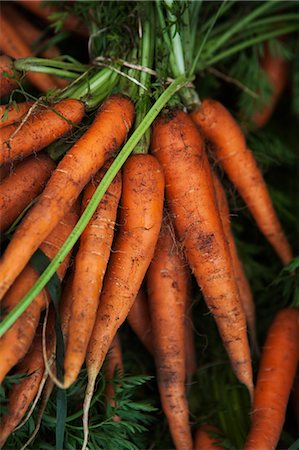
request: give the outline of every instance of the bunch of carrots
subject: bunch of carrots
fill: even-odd
[[[283,267],[293,263],[293,251],[281,224],[259,166],[238,121],[223,102],[208,97],[200,100],[193,84],[195,73],[188,71],[188,59],[180,49],[184,40],[184,19],[198,8],[188,1],[177,31],[173,33],[174,1],[144,2],[145,14],[138,16],[139,35],[134,49],[128,48],[128,55],[136,61],[128,67],[118,61],[102,65],[81,63],[60,56],[59,47],[51,45],[51,38],[45,40],[37,24],[58,12],[57,8],[25,0],[3,4],[0,22],[0,86],[2,99],[0,133],[0,226],[3,249],[0,265],[0,295],[2,314],[0,329],[0,383],[4,382],[8,374],[27,374],[9,390],[6,410],[0,420],[0,445],[4,448],[8,437],[27,421],[41,397],[35,431],[24,444],[24,449],[37,435],[45,408],[55,385],[63,391],[74,385],[85,366],[88,378],[84,396],[82,418],[83,429],[82,450],[89,447],[89,415],[99,373],[104,368],[106,380],[111,380],[105,392],[106,402],[114,409],[116,387],[112,382],[115,372],[124,373],[120,328],[126,320],[154,360],[161,405],[166,418],[174,447],[180,450],[222,448],[223,432],[209,423],[192,432],[186,386],[198,368],[192,311],[194,283],[198,288],[214,320],[234,374],[248,391],[251,426],[243,448],[250,449],[275,449],[279,440],[299,360],[299,305],[295,303],[279,310],[268,331],[264,347],[260,351],[256,323],[255,300],[232,232],[230,207],[223,181],[225,175],[240,196],[265,239],[275,252]],[[265,40],[260,64],[269,80],[271,97],[267,105],[255,111],[250,124],[257,130],[268,122],[287,83],[288,63],[271,54],[269,42]],[[164,38],[175,51],[171,53],[169,70],[155,103],[148,94],[159,71],[157,50],[154,46],[154,30],[160,30],[160,45]],[[70,14],[63,24],[66,34],[75,28],[87,46],[88,30],[82,18]],[[10,101],[28,86],[40,96],[27,95],[26,101]],[[252,356],[261,353],[256,380],[253,374]],[[225,13],[225,1],[214,18]],[[57,153],[53,149],[56,142],[62,147]],[[171,25],[166,33],[164,26],[168,19]],[[122,419],[115,414],[112,418],[116,423]],[[67,149],[62,142],[67,136]]]

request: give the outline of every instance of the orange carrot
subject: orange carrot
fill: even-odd
[[[185,260],[181,258],[173,236],[173,228],[169,219],[165,217],[157,244],[154,257],[147,273],[147,283],[148,297],[151,317],[155,364],[156,362],[157,379],[162,407],[167,418],[170,431],[175,448],[182,450],[192,449],[192,439],[189,421],[189,410],[186,397],[185,382],[186,372],[185,335],[185,314],[189,287],[188,278],[189,274],[185,265]]]
[[[25,311],[0,339],[0,358],[1,362],[0,371],[0,381],[1,383],[8,372],[26,353],[33,339],[42,309],[45,307],[49,300],[47,290],[43,289]],[[78,218],[78,204],[76,204],[60,222],[53,231],[40,246],[41,249],[51,260],[55,255],[72,230]],[[37,272],[28,264],[13,285],[4,298],[2,303],[4,312],[8,312],[16,306],[20,300],[33,285],[37,280],[39,276]],[[57,270],[57,274],[62,281],[69,262],[70,256],[71,255],[68,255]]]
[[[252,153],[247,147],[244,135],[239,126],[225,107],[220,103],[216,101],[207,99],[191,114],[192,119],[200,128],[202,132],[214,145],[213,150],[217,160],[225,170],[228,176],[239,192],[249,209],[260,229],[273,247],[284,264],[289,263],[292,259],[292,252],[275,211],[265,182]]]
[[[45,154],[39,154],[38,157],[31,157],[18,164],[14,171],[3,180],[0,184],[0,231],[3,231],[9,227],[24,209],[43,189],[46,183],[55,167],[54,162]]]
[[[113,379],[117,370],[119,376],[123,376],[123,367],[121,345],[120,340],[118,334],[116,334],[110,346],[105,367],[105,376],[107,384],[105,391],[106,398],[110,406],[113,408],[116,406],[115,395],[115,388],[113,384]],[[116,415],[112,417],[114,421],[119,421],[120,417]]]
[[[59,102],[53,108],[43,107],[37,111],[33,110],[31,114],[21,126],[18,124],[12,124],[0,130],[0,164],[17,159],[21,159],[34,153],[39,151],[71,130],[75,124],[80,123],[84,115],[84,106],[82,102],[74,99],[67,99]]]
[[[166,195],[178,236],[184,248],[187,260],[202,290],[206,302],[215,319],[224,345],[231,361],[232,366],[239,380],[247,386],[252,397],[253,391],[252,372],[250,354],[246,330],[246,320],[240,302],[238,290],[233,274],[230,253],[225,239],[216,201],[211,171],[207,157],[204,151],[202,139],[196,126],[189,116],[184,112],[177,110],[163,114],[154,124],[152,138],[152,151],[161,163],[164,170],[166,185]]]
[[[187,297],[185,315],[185,344],[186,366],[186,376],[187,382],[190,382],[197,369],[196,353],[194,335],[192,315],[192,300],[191,293],[189,288]]]
[[[241,261],[239,258],[236,246],[230,224],[230,216],[228,203],[224,189],[218,177],[214,174],[214,184],[218,208],[222,221],[224,233],[230,250],[235,278],[238,286],[241,302],[246,318],[252,341],[252,345],[256,352],[258,349],[258,345],[256,333],[255,306],[254,301],[249,282],[248,281]]]
[[[139,339],[149,352],[149,353],[153,354],[152,333],[151,326],[151,322],[149,309],[148,302],[146,295],[143,289],[140,289],[127,317],[127,320],[130,326]]]
[[[1,11],[0,22],[0,27],[1,31],[0,38],[0,47],[2,52],[15,59],[23,58],[33,55],[30,49],[23,40],[14,27],[7,19]],[[42,73],[28,72],[27,77],[30,82],[42,92],[46,92],[51,89],[56,88],[55,84],[49,75]]]
[[[25,113],[29,110],[33,103],[31,102],[22,102],[20,103],[14,103],[11,105],[0,105],[0,128],[10,125],[20,120]]]
[[[88,432],[88,413],[97,375],[102,366],[103,362],[117,330],[122,324],[126,318],[139,290],[153,255],[161,225],[164,194],[164,179],[160,165],[153,156],[144,154],[131,155],[124,166],[123,175],[123,188],[121,202],[120,220],[121,226],[110,259],[104,282],[103,290],[101,295],[95,323],[88,347],[86,361],[88,376],[88,383],[85,396],[83,421],[84,425],[84,441],[83,448],[87,446]]]
[[[64,367],[64,385],[66,389],[76,380],[85,359],[87,347],[94,323],[100,295],[102,288],[103,280],[110,255],[112,242],[114,234],[114,228],[121,191],[121,174],[119,173],[109,187],[93,216],[81,236],[79,249],[76,255],[73,284],[72,288],[73,292],[73,299],[69,326],[68,341],[65,354]],[[82,208],[85,209],[106,171],[109,166],[105,165],[95,178],[86,188],[84,194]]]
[[[246,440],[244,450],[274,450],[277,445],[285,419],[286,409],[299,360],[299,309],[290,308],[279,311],[269,329],[263,350],[260,363],[251,415],[251,428]]]
[[[18,85],[15,79],[11,78],[17,76],[13,67],[13,62],[11,58],[9,56],[5,55],[0,55],[0,97],[4,96],[8,94],[12,91],[17,88]]]
[[[36,203],[24,219],[14,234],[0,262],[0,299],[4,294],[24,267],[34,252],[69,209],[87,183],[120,146],[125,139],[134,118],[134,107],[129,98],[118,94],[110,97],[102,105],[93,123],[87,131],[69,151],[60,162],[51,177],[46,187]]]
[[[199,428],[196,431],[195,437],[194,450],[224,450],[224,447],[220,446],[218,442],[220,440],[214,435],[219,435],[219,431],[216,427],[209,425],[204,425]]]

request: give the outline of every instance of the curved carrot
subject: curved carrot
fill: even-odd
[[[230,216],[228,203],[224,189],[218,177],[214,174],[213,178],[218,208],[222,221],[224,233],[229,247],[236,281],[238,286],[241,302],[246,318],[252,341],[253,348],[258,352],[258,344],[256,332],[255,305],[249,282],[246,276],[242,262],[239,258],[236,246],[230,224]]]
[[[2,52],[15,59],[23,58],[33,55],[30,49],[23,40],[14,27],[7,19],[1,11],[0,22],[0,27],[1,31],[0,38],[0,47]],[[55,84],[49,75],[42,73],[28,72],[27,77],[30,82],[40,90],[43,92],[46,92],[51,89],[56,88]]]
[[[0,130],[0,164],[17,159],[21,159],[34,153],[39,151],[71,130],[75,124],[80,123],[83,117],[85,112],[83,103],[74,99],[67,99],[59,102],[52,108],[43,108],[36,111],[33,110],[32,113],[21,126],[18,124],[12,124]]]
[[[169,220],[164,219],[153,259],[147,273],[147,283],[148,297],[151,316],[152,330],[157,377],[157,381],[163,410],[166,416],[174,445],[179,450],[192,449],[192,439],[189,421],[189,411],[185,388],[186,366],[185,339],[185,315],[188,293],[188,278],[189,274],[185,266],[185,260],[181,258],[172,233],[173,227]]]
[[[214,100],[206,99],[191,115],[192,119],[200,128],[202,132],[214,145],[213,150],[218,161],[224,169],[231,181],[237,189],[247,205],[257,224],[262,232],[268,240],[284,264],[289,263],[292,259],[292,252],[275,211],[265,182],[252,153],[247,147],[244,135],[237,123],[225,107],[220,103]]]
[[[187,260],[202,290],[206,302],[215,319],[224,345],[231,361],[232,366],[239,380],[247,386],[251,395],[253,394],[253,387],[251,361],[246,329],[246,321],[240,302],[238,290],[233,274],[230,253],[225,239],[216,201],[211,171],[207,157],[204,151],[202,139],[195,124],[186,113],[176,110],[163,115],[154,123],[152,138],[152,151],[161,163],[164,170],[166,185],[166,194],[169,208],[174,218],[174,222],[178,236],[184,247]]]
[[[121,174],[119,173],[113,180],[80,238],[80,245],[76,256],[72,291],[73,289],[73,298],[67,345],[65,353],[64,368],[64,385],[66,389],[76,380],[85,359],[87,347],[94,323],[100,295],[102,288],[103,280],[110,255],[119,200],[121,192]],[[85,208],[95,191],[97,186],[103,177],[108,167],[105,165],[95,178],[86,188],[84,194],[82,207]]]
[[[284,422],[287,404],[294,380],[299,359],[299,309],[289,308],[279,311],[269,329],[262,353],[261,358],[251,415],[251,428],[246,440],[244,450],[274,450],[277,445]]]
[[[0,105],[0,128],[10,125],[20,120],[28,110],[29,110],[33,103],[31,102],[22,102],[17,104],[13,103],[12,105]]]
[[[43,289],[25,311],[0,339],[0,358],[1,362],[0,371],[0,381],[1,383],[8,372],[26,353],[33,339],[40,316],[42,310],[49,300],[47,290]],[[40,246],[41,250],[51,259],[53,258],[74,227],[78,217],[78,208],[75,204],[63,220],[62,219],[53,231]],[[15,282],[4,298],[2,304],[3,310],[8,312],[16,306],[20,300],[38,279],[39,274],[28,264]],[[69,262],[70,256],[69,254],[62,263],[57,271],[57,274],[62,281]]]
[[[5,96],[18,87],[18,85],[15,79],[11,78],[17,76],[13,66],[13,62],[11,58],[9,56],[5,55],[0,55],[0,97]]]
[[[153,156],[144,154],[137,154],[129,157],[124,166],[123,175],[123,188],[121,202],[120,220],[121,226],[113,248],[105,278],[95,323],[88,347],[86,361],[88,376],[88,383],[85,396],[83,421],[84,425],[84,441],[83,448],[87,446],[88,432],[88,411],[94,388],[97,375],[102,366],[104,360],[115,334],[126,318],[139,290],[153,255],[161,225],[164,194],[164,177],[159,163]]]
[[[149,353],[153,354],[152,334],[150,314],[149,310],[148,301],[145,293],[143,289],[140,289],[127,317],[127,320],[130,326],[139,339],[149,352]]]
[[[218,435],[219,434],[219,430],[215,427],[210,425],[204,425],[199,428],[196,431],[195,435],[194,450],[224,450],[224,447],[220,446],[218,443],[219,439],[212,435]]]
[[[39,154],[38,157],[31,157],[18,164],[11,174],[6,177],[0,184],[0,231],[3,231],[9,227],[29,203],[41,192],[55,167],[55,163],[45,154]]]

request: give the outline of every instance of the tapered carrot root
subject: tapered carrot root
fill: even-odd
[[[0,41],[0,47],[3,52],[8,55],[16,59],[23,58],[33,55],[30,49],[26,44],[16,30],[14,26],[10,23],[2,12],[0,18],[0,26],[1,30]],[[50,89],[56,88],[55,84],[49,75],[42,73],[28,72],[27,76],[29,81],[40,90],[43,92],[47,92]]]
[[[145,293],[143,289],[140,289],[127,317],[127,320],[130,326],[139,339],[149,352],[149,353],[153,354],[153,350],[152,335],[150,314],[149,310],[148,301]]]
[[[24,219],[16,231],[0,262],[0,299],[3,296],[24,267],[34,252],[47,236],[55,227],[61,218],[65,215],[90,179],[117,150],[125,139],[134,119],[134,107],[129,98],[121,95],[114,95],[107,99],[102,105],[93,123],[87,131],[62,159],[54,172],[39,199]]]
[[[13,62],[11,58],[9,56],[5,55],[0,55],[0,97],[4,96],[8,94],[18,87],[18,85],[15,79],[14,79],[10,77],[15,77],[15,71],[13,67]]]
[[[247,386],[252,397],[253,387],[251,361],[246,329],[246,321],[240,302],[238,290],[233,274],[231,259],[228,246],[225,239],[216,201],[211,170],[204,151],[202,139],[196,126],[189,116],[183,112],[177,110],[161,116],[154,124],[152,139],[152,151],[161,163],[164,170],[166,185],[166,194],[168,205],[173,217],[178,236],[184,247],[187,260],[202,290],[205,300],[215,319],[224,345],[231,361],[232,366],[239,380]]]
[[[187,450],[192,449],[192,439],[189,421],[189,410],[186,395],[185,384],[186,370],[185,335],[185,315],[189,284],[189,274],[185,265],[185,260],[181,258],[176,243],[173,238],[172,227],[168,219],[162,226],[154,257],[147,273],[147,283],[148,297],[151,316],[152,330],[154,345],[154,353],[159,391],[163,410],[167,418],[170,431],[175,447],[180,450]]]
[[[25,113],[29,110],[32,105],[32,102],[22,102],[17,104],[13,103],[13,104],[9,106],[5,105],[0,105],[0,129],[4,127],[12,124],[20,120]]]
[[[59,102],[52,108],[44,108],[33,111],[29,118],[24,123],[20,128],[18,124],[10,125],[0,130],[0,164],[14,160],[23,158],[41,150],[48,145],[71,130],[75,124],[80,123],[84,115],[84,106],[82,102],[74,99],[67,99]]]
[[[193,326],[192,309],[192,300],[191,293],[189,292],[186,303],[185,320],[185,336],[186,370],[186,376],[187,382],[191,381],[192,377],[195,373],[197,368],[196,354],[194,334]]]
[[[215,436],[215,434],[219,434],[219,429],[218,431],[216,427],[209,425],[204,425],[196,430],[195,436],[194,449],[195,450],[224,450],[224,447],[220,446],[218,443],[219,439]]]
[[[274,450],[277,445],[285,419],[286,408],[299,361],[299,309],[289,308],[280,311],[276,316],[268,332],[262,353],[256,386],[254,400],[251,415],[251,428],[246,440],[245,446],[245,450]]]
[[[31,157],[25,160],[18,165],[15,170],[0,183],[0,231],[3,231],[9,227],[29,203],[41,192],[55,167],[55,163],[45,154],[41,154],[37,157]]]
[[[284,264],[289,263],[292,259],[292,252],[275,211],[265,182],[252,153],[247,147],[244,135],[239,126],[225,107],[217,101],[206,99],[191,115],[192,119],[200,128],[202,132],[214,145],[213,150],[217,160],[221,165],[247,205],[257,224]]]
[[[112,382],[116,372],[116,370],[121,377],[123,374],[123,366],[121,345],[120,340],[118,334],[116,334],[111,344],[107,357],[107,362],[105,366],[105,376],[107,383],[105,391],[106,398],[108,402],[112,408],[116,406],[115,397],[115,390]],[[120,420],[119,416],[113,416],[114,421],[118,421]]]
[[[228,203],[224,189],[220,181],[216,175],[214,175],[214,184],[216,195],[217,203],[222,221],[224,232],[230,251],[235,276],[239,291],[242,306],[244,310],[250,334],[253,348],[258,352],[258,345],[256,333],[255,305],[250,286],[248,281],[241,261],[239,258],[236,246],[230,224],[230,216]]]
[[[88,437],[88,413],[97,375],[102,366],[104,360],[113,339],[118,329],[126,318],[139,290],[150,262],[153,256],[161,225],[164,194],[164,179],[160,165],[152,155],[132,155],[125,164],[123,174],[123,189],[121,203],[120,231],[116,239],[109,262],[95,323],[88,347],[86,361],[88,376],[88,383],[85,396],[83,421],[84,425],[84,439],[83,448],[86,448]]]
[[[72,288],[73,292],[73,298],[67,346],[65,354],[64,371],[64,385],[66,389],[76,380],[85,359],[87,347],[94,323],[100,295],[102,288],[103,280],[110,255],[112,242],[114,234],[114,228],[121,191],[121,174],[119,173],[109,187],[93,216],[81,236],[80,241],[80,246],[76,258],[73,284]],[[83,210],[86,207],[107,169],[106,165],[95,179],[86,187],[83,199]]]
[[[26,353],[32,342],[39,319],[41,311],[45,306],[49,300],[46,289],[43,289],[24,312],[0,339],[0,357],[1,361],[0,372],[0,381],[1,383],[8,372]],[[51,259],[53,258],[74,227],[78,217],[78,205],[75,205],[47,238],[40,246],[41,250]],[[12,310],[37,280],[39,276],[37,272],[29,265],[28,265],[17,279],[3,300],[2,305],[5,312]],[[68,255],[57,270],[57,274],[62,281],[68,266],[70,255]]]

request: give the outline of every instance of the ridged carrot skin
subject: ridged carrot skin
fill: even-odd
[[[173,228],[169,221],[164,217],[163,223],[153,259],[147,273],[147,289],[151,318],[154,353],[157,375],[157,380],[162,407],[167,419],[172,439],[176,449],[183,450],[192,450],[192,439],[189,421],[189,411],[185,388],[186,368],[185,335],[185,315],[187,299],[189,292],[189,274],[185,264],[185,260],[181,258],[179,250],[171,232]]]
[[[295,377],[297,367],[299,360],[299,309],[291,308],[287,308],[278,312],[271,325],[267,335],[261,357],[251,415],[251,428],[246,440],[244,450],[275,450],[278,443],[284,422],[289,397]]]
[[[219,429],[218,431],[216,427],[209,425],[204,425],[199,428],[196,431],[195,435],[194,450],[224,450],[224,447],[223,447],[218,444],[218,439],[212,434],[219,434]]]
[[[118,205],[121,193],[121,173],[119,172],[110,185],[93,216],[81,236],[79,249],[76,255],[75,263],[74,276],[72,288],[73,292],[73,299],[69,324],[68,342],[65,353],[64,368],[64,382],[65,388],[68,388],[77,378],[85,359],[87,347],[94,323],[106,268],[109,260],[114,233],[114,228],[117,215]],[[84,192],[82,207],[83,211],[87,205],[108,168],[106,164],[103,169],[96,176],[87,186]]]
[[[1,31],[0,40],[0,48],[2,52],[13,58],[17,59],[21,58],[25,58],[33,55],[30,49],[19,34],[13,24],[9,22],[2,10],[0,18],[0,27]],[[30,82],[42,92],[46,92],[51,89],[56,88],[56,85],[48,74],[31,72],[28,72],[27,77]]]
[[[20,120],[28,110],[29,110],[33,103],[31,102],[21,102],[16,104],[14,102],[11,106],[5,105],[0,105],[0,129],[4,127],[12,124]]]
[[[46,289],[43,289],[24,312],[0,339],[0,358],[1,362],[0,371],[0,381],[1,383],[8,372],[27,352],[34,337],[42,309],[45,307],[49,299]],[[72,207],[65,218],[61,220],[57,226],[53,231],[40,246],[41,250],[45,253],[48,258],[52,259],[71,232],[79,216],[78,203]],[[2,301],[3,311],[8,312],[13,309],[38,279],[40,275],[28,264],[15,282]],[[62,263],[57,271],[58,276],[62,280],[68,266],[70,253]]]
[[[15,75],[15,71],[13,67],[13,62],[11,58],[9,56],[5,55],[0,55],[0,97],[2,97],[8,94],[18,87],[18,85],[16,81],[10,77],[12,77]],[[5,76],[5,74],[10,76]]]
[[[246,330],[246,322],[244,313],[241,306],[238,290],[232,269],[231,259],[228,246],[225,239],[216,201],[211,170],[204,150],[202,138],[195,124],[188,114],[178,110],[174,110],[164,114],[154,123],[151,147],[153,153],[160,162],[164,170],[168,205],[173,218],[178,237],[184,248],[186,258],[202,290],[206,302],[215,319],[224,345],[231,361],[232,366],[239,380],[247,386],[252,397],[253,391],[251,360]]]
[[[25,266],[33,253],[66,213],[89,181],[103,165],[119,148],[125,139],[134,119],[134,107],[129,98],[121,95],[115,95],[108,98],[101,106],[93,123],[86,132],[68,152],[60,162],[38,200],[17,229],[0,262],[0,299],[2,297]]]
[[[79,124],[84,116],[85,111],[83,102],[73,99],[65,99],[56,104],[53,108],[47,108],[43,107],[34,111],[18,131],[19,124],[12,124],[0,130],[0,164],[23,158],[41,150],[71,130],[75,124]]]
[[[218,163],[221,165],[247,205],[259,228],[276,252],[284,264],[288,264],[293,258],[292,251],[285,235],[273,206],[265,181],[252,153],[247,147],[244,134],[239,126],[227,109],[220,103],[210,99],[206,99],[201,104],[190,116],[199,127],[203,135],[206,137],[214,144],[213,151]]]
[[[144,290],[141,288],[138,293],[136,298],[131,308],[127,317],[127,320],[130,326],[141,342],[149,352],[149,353],[153,354],[153,348],[152,335],[150,314],[149,310],[148,301]]]
[[[55,168],[55,163],[45,154],[40,154],[36,157],[30,157],[21,162],[0,184],[0,231],[6,230],[14,221],[24,209],[43,189],[52,172]]]

